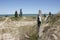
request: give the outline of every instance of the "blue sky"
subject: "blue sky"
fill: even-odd
[[[60,0],[0,0],[0,14],[15,14],[13,13],[17,10],[19,14],[20,8],[22,8],[23,14],[37,14],[39,9],[43,12],[41,13],[48,13],[50,10],[52,13],[56,13],[60,11]]]

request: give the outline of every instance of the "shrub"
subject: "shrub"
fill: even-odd
[[[51,12],[49,12],[49,16],[51,16]]]
[[[44,14],[44,17],[46,17],[46,14]]]

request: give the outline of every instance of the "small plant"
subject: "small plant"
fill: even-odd
[[[46,14],[44,14],[44,17],[46,17]]]
[[[5,15],[5,17],[8,17],[8,15]]]

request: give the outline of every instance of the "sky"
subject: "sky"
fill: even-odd
[[[49,13],[50,12],[54,14],[58,12],[60,12],[60,0],[0,0],[0,14],[14,14],[17,9],[18,14],[21,8],[23,12],[23,14],[37,14],[39,9],[40,10],[41,10],[43,14],[45,13]]]

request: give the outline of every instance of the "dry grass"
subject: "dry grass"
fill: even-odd
[[[43,34],[40,38],[40,40],[60,40],[60,14],[55,14],[57,15],[51,16],[49,20],[51,20],[47,23],[50,25],[44,27]]]
[[[18,18],[15,18],[15,17],[8,17],[8,20],[5,23],[3,23],[3,25],[0,25],[0,34],[3,35],[3,40],[5,36],[4,35],[9,35],[12,36],[11,40],[13,40],[13,37],[16,40],[20,39],[20,40],[26,40],[27,38],[25,37],[25,35],[28,35],[30,37],[29,40],[33,40],[34,39],[35,40],[35,39],[38,40],[36,39],[36,35],[37,35],[37,28],[36,28],[37,26],[35,24],[37,23],[35,23],[33,24],[34,21],[33,21],[33,18],[30,17],[30,21],[29,18],[24,19],[19,17]],[[21,26],[22,24],[19,23],[22,23],[23,21],[28,20],[26,21],[28,24],[25,23],[24,21],[23,25],[26,24],[25,26]],[[19,24],[19,26],[15,24]],[[9,40],[9,38],[5,39],[6,40],[8,39]],[[2,37],[2,36],[0,36],[0,37]],[[30,24],[32,24],[30,25]],[[32,21],[32,22],[31,22]],[[30,23],[29,22],[30,22]],[[35,25],[35,26],[34,26]],[[9,37],[9,36],[8,36]],[[1,39],[1,38],[0,38]]]
[[[10,17],[11,20],[14,21],[21,21],[19,20],[24,21],[35,21],[36,19],[36,17],[34,16],[30,17],[32,16],[25,16],[21,17],[16,17],[18,18],[14,17]]]
[[[0,17],[0,21],[4,21],[5,19],[5,17]]]

